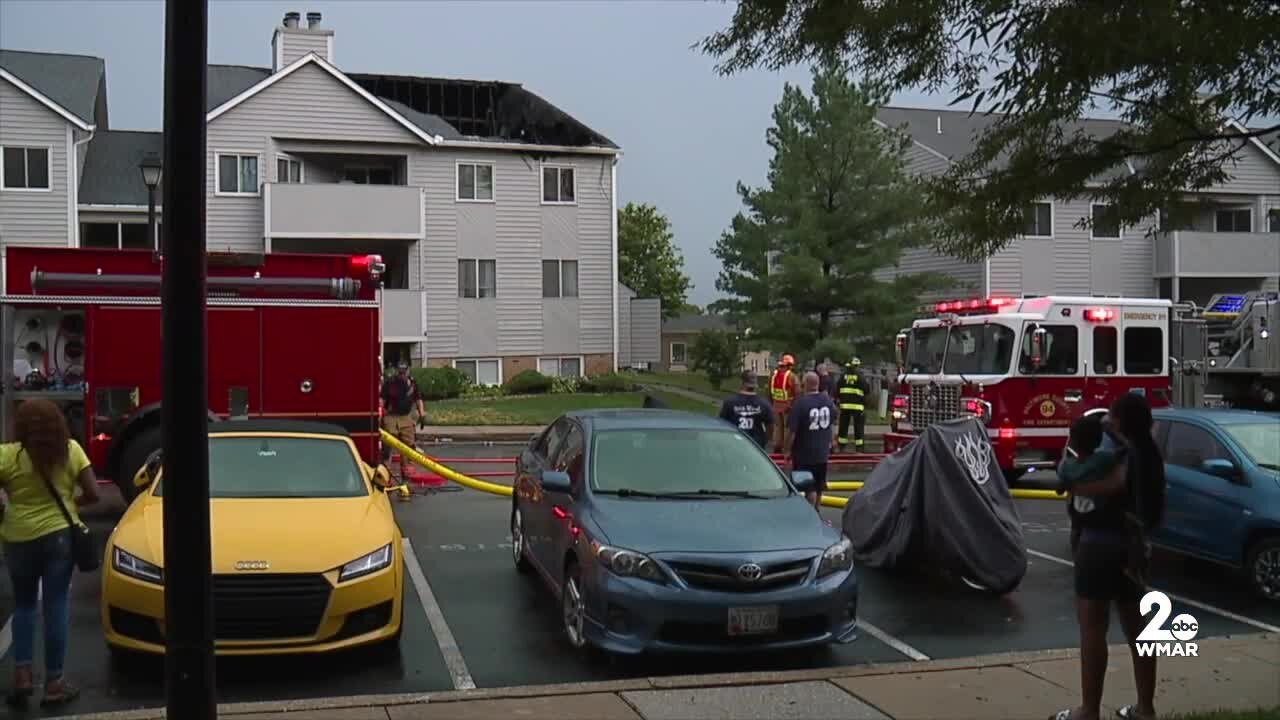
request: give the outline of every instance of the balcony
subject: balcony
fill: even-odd
[[[425,292],[413,290],[383,290],[381,294],[382,304],[382,333],[384,342],[422,342],[425,337]]]
[[[424,197],[420,188],[415,186],[342,183],[265,183],[264,188],[264,232],[267,238],[308,238],[417,240],[424,235]]]
[[[1280,233],[1246,232],[1213,232],[1180,230],[1160,233],[1155,236],[1154,255],[1154,277],[1161,278],[1189,276],[1212,277],[1260,277],[1280,274]]]

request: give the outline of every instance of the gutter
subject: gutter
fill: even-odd
[[[69,189],[69,193],[73,199],[72,206],[76,209],[72,228],[69,229],[73,240],[73,247],[80,247],[79,196],[79,184],[81,180],[78,161],[80,147],[92,141],[96,134],[96,125],[88,125],[88,134],[85,138],[73,142],[71,156],[67,158],[68,166],[68,174],[73,180]]]

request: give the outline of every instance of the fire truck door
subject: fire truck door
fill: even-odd
[[[260,359],[261,332],[259,310],[249,307],[210,307],[207,314],[208,332],[208,364],[209,410],[222,417],[243,418],[260,411],[261,400]]]
[[[1092,410],[1109,408],[1112,391],[1111,385],[1119,370],[1119,329],[1116,322],[1108,322],[1082,326],[1082,330],[1085,335],[1086,356],[1088,361],[1085,365],[1087,374],[1083,396],[1076,414],[1083,414]]]
[[[276,416],[307,416],[328,421],[344,422],[341,418],[367,419],[376,409],[376,388],[370,380],[376,360],[377,317],[375,312],[363,307],[272,307],[262,308],[263,413]]]

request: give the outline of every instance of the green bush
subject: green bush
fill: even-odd
[[[420,367],[411,369],[411,375],[418,388],[421,397],[425,400],[440,400],[456,398],[462,395],[465,389],[470,383],[466,375],[453,367]]]
[[[579,392],[582,384],[582,379],[576,376],[565,377],[561,376],[557,376],[552,379],[552,384],[550,392],[554,394],[570,394]]]
[[[479,385],[468,383],[464,388],[461,397],[467,399],[488,399],[501,397],[507,394],[505,390],[502,386]]]
[[[616,393],[631,392],[638,389],[638,385],[625,375],[613,372],[586,378],[579,386],[580,391],[598,393]]]
[[[517,374],[506,382],[504,388],[508,394],[517,395],[543,394],[549,392],[553,385],[553,379],[533,369],[528,369]]]

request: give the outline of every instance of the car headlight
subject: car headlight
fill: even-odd
[[[624,577],[633,577],[660,583],[665,583],[667,579],[665,574],[654,560],[643,554],[628,550],[601,545],[596,548],[596,557],[606,569],[615,574]]]
[[[113,567],[116,571],[133,578],[157,584],[163,584],[163,574],[160,567],[127,552],[116,546],[113,550]]]
[[[823,577],[839,571],[844,571],[852,569],[854,560],[851,540],[847,537],[842,537],[841,541],[824,550],[818,570],[818,577]]]
[[[339,582],[346,581],[376,572],[390,565],[392,556],[390,543],[375,551],[350,562],[342,567],[339,577]]]

